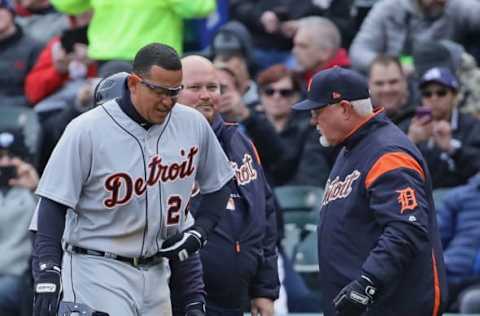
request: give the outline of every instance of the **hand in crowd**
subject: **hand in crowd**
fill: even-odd
[[[452,132],[451,127],[449,122],[445,121],[437,121],[439,122],[434,122],[433,127],[433,139],[435,143],[442,151],[447,152],[451,152],[452,150],[452,146],[451,142],[452,138]]]
[[[25,162],[18,158],[11,159],[11,164],[15,166],[17,170],[17,177],[10,180],[9,183],[11,186],[22,187],[34,191],[38,184],[39,180],[39,176],[37,172],[34,167],[30,164]]]
[[[430,118],[426,117],[419,118],[413,117],[408,130],[408,136],[412,142],[416,144],[421,142],[426,141],[432,137],[433,131],[433,123]]]
[[[238,91],[231,89],[227,89],[229,90],[224,90],[220,98],[219,108],[219,112],[223,114],[228,120],[237,121],[241,121],[247,118],[250,114],[249,109],[243,101],[242,97]]]
[[[55,68],[60,74],[67,74],[69,70],[69,66],[71,59],[71,57],[62,46],[60,42],[57,42],[52,45],[51,51],[52,57],[52,61]]]
[[[271,11],[265,11],[262,15],[260,19],[260,21],[262,24],[264,28],[267,33],[273,33],[279,30],[280,24],[279,20],[275,13]]]
[[[254,316],[273,316],[274,314],[274,304],[272,300],[267,298],[255,298],[251,300],[251,315]]]
[[[4,167],[13,166],[16,168],[16,177],[9,180],[8,184],[13,187],[22,187],[31,190],[35,190],[37,186],[39,181],[39,177],[37,172],[33,166],[25,162],[20,159],[15,157],[11,158],[7,156],[3,156],[0,159],[0,166]]]
[[[74,79],[86,77],[87,71],[88,64],[92,62],[88,57],[88,49],[87,45],[82,44],[78,43],[74,44],[72,52],[68,53],[59,41],[52,45],[52,61],[55,68],[59,73],[64,74],[69,74],[70,77]]]

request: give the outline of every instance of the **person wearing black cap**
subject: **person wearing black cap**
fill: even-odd
[[[408,132],[408,136],[417,146],[423,154],[432,173],[433,187],[449,187],[464,184],[480,170],[480,121],[468,113],[460,113],[457,108],[458,100],[458,92],[460,87],[457,79],[448,68],[432,68],[425,73],[420,81],[419,87],[421,91],[423,107],[417,110],[417,115],[411,121]]]
[[[383,109],[372,110],[367,82],[363,77],[351,70],[336,67],[316,74],[308,87],[307,99],[293,106],[295,110],[311,110],[312,121],[320,132],[322,144],[341,148],[326,185],[320,213],[320,224],[318,230],[318,253],[322,292],[326,303],[324,315],[359,316],[390,316],[407,315],[411,316],[440,315],[446,299],[445,272],[431,189],[431,181],[427,166],[421,154],[401,130],[396,127],[385,115]]]

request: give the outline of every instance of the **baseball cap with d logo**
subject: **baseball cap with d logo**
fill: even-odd
[[[309,110],[321,108],[340,102],[342,100],[346,100],[351,101],[369,98],[368,82],[363,76],[354,71],[338,67],[334,67],[329,69],[318,72],[308,84],[307,93],[307,99],[294,105],[293,110]]]

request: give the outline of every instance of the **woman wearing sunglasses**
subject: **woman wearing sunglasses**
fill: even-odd
[[[421,94],[422,106],[417,109],[417,115],[412,119],[408,132],[408,136],[418,147],[426,159],[431,172],[434,188],[456,186],[464,183],[480,169],[480,121],[469,114],[460,113],[457,108],[459,84],[457,79],[448,68],[432,68],[423,75],[419,86]]]
[[[261,104],[258,111],[252,111],[247,119],[242,122],[245,126],[249,135],[257,146],[265,169],[270,178],[272,186],[287,185],[306,185],[323,186],[329,173],[330,167],[324,148],[318,143],[318,137],[314,128],[309,122],[309,117],[305,113],[293,112],[292,105],[299,101],[301,95],[299,84],[292,72],[282,65],[275,65],[266,69],[258,75],[257,80]]]

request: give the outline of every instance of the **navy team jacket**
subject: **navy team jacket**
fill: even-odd
[[[439,316],[446,301],[445,273],[441,246],[432,196],[430,175],[423,157],[402,131],[386,118],[380,109],[359,126],[344,142],[327,182],[323,199],[318,234],[319,268],[327,305],[325,315],[334,315],[332,300],[345,285],[365,274],[373,278],[378,288],[376,299],[365,315],[401,316]]]
[[[236,171],[235,178],[235,184],[232,190],[231,197],[225,211],[227,213],[209,236],[207,244],[200,252],[204,273],[204,278],[207,295],[207,303],[226,308],[242,308],[249,298],[262,297],[274,299],[278,298],[279,286],[276,244],[276,220],[275,209],[272,192],[266,181],[262,167],[255,149],[250,140],[238,129],[238,125],[224,122],[218,114],[212,125],[214,131],[228,158]],[[197,194],[191,201],[191,213],[195,214],[201,195]]]

